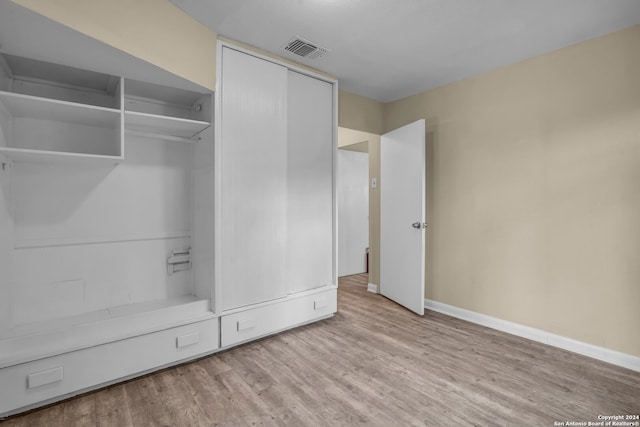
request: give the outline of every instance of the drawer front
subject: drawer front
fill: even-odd
[[[256,308],[249,308],[245,311],[221,316],[221,343],[222,347],[230,346],[286,329],[330,315],[337,311],[337,292],[335,288],[327,291],[302,297],[295,298]]]
[[[218,318],[204,321],[93,347],[31,362],[0,369],[0,415],[25,407],[129,376],[216,350],[218,346]]]

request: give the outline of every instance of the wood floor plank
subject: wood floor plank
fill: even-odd
[[[217,421],[222,420],[222,408],[221,401],[215,397],[216,395],[212,388],[212,382],[210,379],[209,372],[203,367],[201,362],[195,362],[175,368],[183,374],[183,379],[188,391],[187,397],[191,400],[193,404],[199,407],[206,421],[213,425]]]
[[[301,417],[317,423],[319,420],[315,419],[296,395],[287,386],[283,386],[277,378],[281,377],[286,383],[286,375],[282,375],[281,368],[278,364],[265,361],[261,353],[265,351],[259,343],[247,347],[245,352],[235,354],[229,358],[229,364],[243,378],[256,394],[268,407],[270,413],[277,413],[288,418]]]
[[[283,337],[283,344],[287,346],[280,349],[286,349],[286,353],[295,355],[292,359],[297,361],[302,365],[296,368],[296,371],[313,370],[314,374],[308,378],[317,395],[321,393],[323,399],[319,400],[320,404],[324,402],[331,402],[331,406],[341,409],[336,413],[331,415],[339,417],[335,421],[342,421],[341,417],[346,416],[352,422],[357,422],[379,420],[388,425],[394,420],[388,415],[381,411],[379,407],[366,405],[366,396],[360,396],[371,390],[364,390],[349,376],[351,371],[335,361],[331,364],[325,362],[322,357],[305,347],[299,336],[291,337]],[[320,409],[317,401],[308,404],[316,410]],[[277,345],[276,341],[267,343]]]
[[[68,401],[63,403],[63,412],[62,416],[64,425],[69,426],[77,426],[81,427],[86,426],[93,426],[97,425],[97,418],[94,392],[77,397],[74,401]]]
[[[132,421],[132,425],[170,425],[170,416],[166,412],[161,397],[158,393],[154,383],[154,376],[162,373],[147,376],[125,383],[125,391],[127,398],[127,403]]]
[[[163,425],[226,426],[402,426],[517,425],[548,426],[557,421],[596,421],[599,414],[640,414],[640,373],[429,311],[422,318],[385,298],[367,291],[367,275],[355,275],[339,279],[338,313],[332,318],[257,341],[208,357],[5,420],[2,426],[58,426],[81,425],[119,426]]]
[[[119,384],[105,389],[99,392],[100,394],[99,398],[95,399],[96,409],[96,425],[103,427],[108,427],[118,425],[131,425],[132,421],[124,385]]]
[[[184,383],[182,377],[183,373],[178,369],[170,369],[162,372],[154,377],[155,382],[158,392],[162,397],[162,403],[170,418],[170,425],[205,426],[209,424],[206,414],[198,405],[194,405],[191,393],[188,385]]]

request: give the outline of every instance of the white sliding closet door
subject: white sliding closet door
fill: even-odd
[[[287,165],[288,198],[287,219],[288,228],[287,249],[287,281],[289,294],[323,286],[333,282],[333,146],[332,142],[333,120],[333,87],[330,83],[292,71],[288,71],[288,132]]]
[[[228,48],[224,48],[222,64],[221,105],[223,113],[220,125],[222,134],[221,165],[222,170],[221,177],[222,206],[221,211],[222,234],[221,269],[223,311],[286,296],[287,221],[287,68]]]

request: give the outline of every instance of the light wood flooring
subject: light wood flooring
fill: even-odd
[[[255,426],[259,425],[324,426],[360,425],[391,426],[421,425],[432,426],[553,426],[555,421],[597,421],[598,415],[640,414],[640,373],[621,368],[432,312],[420,318],[383,297],[366,292],[367,275],[356,275],[340,279],[339,311],[333,318],[248,344],[241,347],[71,399],[54,405],[6,420],[2,426],[150,426]]]

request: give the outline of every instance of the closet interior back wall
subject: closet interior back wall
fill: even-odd
[[[171,250],[190,247],[191,243],[191,211],[192,199],[191,168],[193,147],[178,143],[131,137],[127,149],[127,160],[116,166],[74,164],[71,168],[63,164],[13,163],[10,186],[11,218],[13,222],[12,287],[11,325],[48,320],[126,304],[166,299],[193,293],[190,270],[167,276],[166,257]]]

